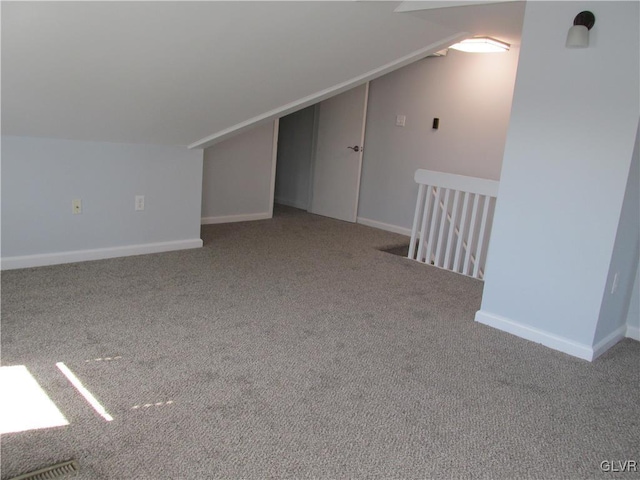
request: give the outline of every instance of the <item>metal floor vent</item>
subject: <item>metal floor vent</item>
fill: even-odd
[[[75,475],[79,469],[77,462],[72,460],[60,463],[22,475],[15,477],[9,480],[46,480],[59,478],[68,475]]]

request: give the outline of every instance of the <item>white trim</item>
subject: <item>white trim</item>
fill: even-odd
[[[267,112],[203,138],[189,145],[188,149],[204,149],[224,139],[247,130],[258,124],[274,118],[283,116],[344,92],[362,84],[417,61],[450,45],[469,36],[467,32],[459,32],[389,63],[343,82]]]
[[[569,339],[535,328],[525,325],[489,312],[480,310],[476,312],[475,321],[480,323],[528,340],[541,344],[552,349],[557,350],[591,362],[594,358],[594,350],[591,346],[579,343]]]
[[[265,213],[245,214],[231,215],[223,216],[209,217],[205,217],[201,218],[201,225],[214,224],[219,224],[240,222],[249,221],[261,220],[273,218],[271,212],[263,212]]]
[[[417,169],[414,175],[415,183],[436,186],[440,188],[458,190],[464,192],[494,197],[498,197],[499,181],[441,172],[423,169]]]
[[[273,128],[272,151],[272,161],[271,180],[270,184],[269,205],[269,211],[270,215],[269,219],[273,217],[273,209],[275,192],[276,174],[277,157],[278,147],[279,123],[279,118],[275,118]]]
[[[274,202],[274,203],[291,207],[304,210],[307,210],[307,206],[304,202],[292,200],[280,197],[275,197]]]
[[[597,343],[593,347],[593,359],[595,359],[604,353],[613,346],[617,343],[624,338],[626,330],[626,325],[622,325],[606,337]]]
[[[626,325],[626,328],[625,337],[640,341],[640,328],[629,325]]]
[[[370,82],[365,83],[364,103],[360,141],[360,147],[358,168],[355,205],[352,218],[354,222],[357,222],[357,216],[359,204],[359,200],[362,177],[362,170],[364,151],[367,116],[368,102]]]
[[[21,256],[5,257],[1,259],[1,270],[7,270],[44,266],[87,261],[163,252],[199,248],[203,246],[203,240],[199,239],[194,239],[133,245],[124,246],[53,253]]]
[[[411,238],[411,229],[406,228],[373,220],[362,217],[356,217],[356,223],[375,228],[400,234]]]
[[[393,12],[399,13],[433,9],[453,7],[474,5],[478,5],[500,3],[514,0],[493,0],[488,1],[476,0],[452,0],[432,1],[434,0],[424,1],[409,0],[407,1],[403,1]],[[522,1],[520,0],[515,0],[516,1]]]

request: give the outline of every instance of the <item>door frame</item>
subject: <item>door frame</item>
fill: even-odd
[[[354,223],[357,223],[360,192],[362,177],[362,170],[364,154],[364,149],[366,129],[369,95],[370,82],[366,82],[365,87],[363,117],[362,128],[360,138],[360,144],[361,148],[359,157],[358,178],[356,189],[356,198],[354,216]]]
[[[279,124],[279,118],[276,118],[273,122],[272,152],[271,178],[270,185],[269,210],[269,218],[273,218],[273,212],[275,192],[276,174],[277,158],[278,146]]]
[[[356,188],[356,200],[353,214],[354,222],[352,223],[357,223],[360,192],[362,176],[362,169],[364,153],[364,147],[366,131],[367,117],[369,97],[370,87],[370,83],[368,80],[365,84],[363,115],[362,128],[360,135],[359,142],[361,148],[358,159],[358,178]],[[317,143],[320,109],[321,102],[315,105],[314,116],[312,144],[312,150],[310,170],[309,181],[309,198],[307,208],[307,212],[311,208],[313,197],[314,174],[316,163]],[[360,85],[352,87],[357,89]]]
[[[320,107],[321,101],[314,105],[314,117],[312,127],[312,134],[310,163],[308,183],[308,195],[306,211],[310,210],[313,198],[314,190],[313,186],[315,165],[316,160]],[[356,200],[354,216],[354,223],[357,223],[357,215],[359,204],[361,182],[367,119],[370,85],[368,80],[365,84],[364,106],[362,130],[360,136],[360,141],[361,151],[359,152],[358,179],[356,190]],[[275,196],[275,190],[277,159],[278,146],[279,118],[274,120],[271,184],[269,201],[270,203],[270,217],[273,217],[273,208]],[[356,88],[360,85],[356,85],[351,88]]]

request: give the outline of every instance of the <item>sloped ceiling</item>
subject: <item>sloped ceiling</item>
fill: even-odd
[[[424,16],[394,13],[400,2],[2,2],[2,134],[100,141],[205,146],[264,119],[287,113],[344,89],[434,51],[464,35],[455,22],[437,25]]]
[[[477,35],[490,36],[508,43],[515,47],[519,47],[526,3],[520,0],[512,1],[493,1],[487,2],[469,1],[461,2],[453,0],[449,1],[417,1],[403,2],[395,11],[404,11],[408,14],[442,26],[468,32]],[[442,3],[449,3],[449,7],[443,8]],[[467,5],[462,6],[453,6],[458,3]]]

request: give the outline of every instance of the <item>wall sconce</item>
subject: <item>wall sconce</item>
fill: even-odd
[[[595,17],[593,13],[589,11],[582,11],[575,18],[573,24],[568,33],[566,43],[566,48],[586,48],[589,44],[589,30],[595,25]]]

